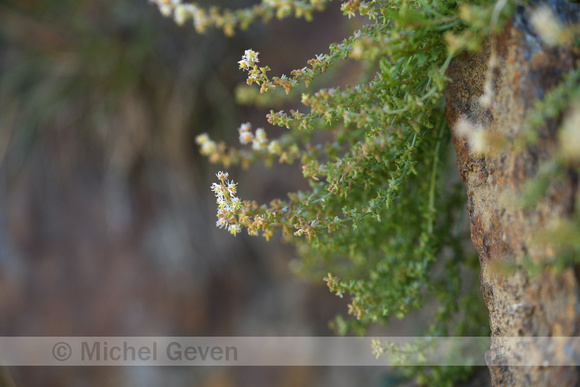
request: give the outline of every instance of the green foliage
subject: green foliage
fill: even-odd
[[[286,200],[276,199],[266,205],[236,197],[237,185],[223,172],[217,173],[219,182],[212,186],[218,202],[218,225],[235,235],[245,228],[250,235],[261,235],[269,240],[278,229],[285,239],[296,244],[302,259],[296,270],[303,275],[324,279],[331,291],[341,297],[350,295],[349,312],[355,319],[337,318],[333,325],[340,334],[364,334],[370,323],[384,323],[392,316],[402,318],[411,311],[422,307],[425,294],[441,303],[430,327],[430,334],[449,335],[449,323],[456,314],[464,312],[462,323],[456,325],[455,334],[485,334],[486,320],[482,303],[462,280],[476,260],[463,249],[465,234],[458,226],[458,215],[464,212],[461,188],[449,188],[448,163],[449,130],[445,122],[443,92],[447,82],[445,72],[453,56],[467,49],[474,49],[495,28],[501,25],[513,6],[483,2],[473,5],[441,0],[369,1],[349,0],[340,5],[345,16],[365,18],[368,22],[339,43],[330,45],[328,53],[318,55],[307,62],[307,66],[285,75],[270,77],[270,66],[260,66],[259,53],[247,49],[239,63],[240,69],[248,73],[247,84],[258,86],[260,93],[239,89],[238,100],[245,102],[268,103],[259,95],[282,90],[291,97],[300,91],[303,109],[272,111],[266,116],[270,124],[288,129],[279,139],[269,140],[263,127],[253,130],[250,123],[242,124],[238,130],[240,143],[250,145],[239,149],[215,142],[206,133],[196,138],[203,154],[226,167],[237,164],[247,167],[258,161],[287,163],[300,162],[303,174],[310,184],[310,191],[290,193]],[[245,28],[256,18],[311,17],[313,11],[327,6],[325,1],[302,1],[270,0],[245,10],[202,10],[198,5],[158,0],[161,11],[181,24],[192,18],[198,32],[211,25],[220,27],[229,35],[237,27]],[[322,74],[348,60],[364,62],[364,70],[357,85],[312,90],[312,85]],[[284,100],[279,93],[273,100]]]
[[[572,102],[580,100],[580,88],[577,87],[580,82],[580,63],[577,63],[576,68],[569,73],[564,75],[564,79],[542,99],[537,100],[533,114],[528,119],[528,131],[525,138],[518,141],[524,145],[528,145],[537,142],[539,133],[542,129],[547,120],[555,120],[561,117],[570,107]]]
[[[445,270],[455,271],[462,263],[461,235],[453,231],[460,195],[459,191],[443,192],[441,182],[446,166],[442,161],[448,142],[448,130],[443,115],[443,90],[447,81],[445,71],[455,52],[447,43],[455,32],[469,30],[458,14],[457,2],[421,1],[410,2],[350,1],[341,4],[344,15],[364,15],[371,21],[339,44],[332,44],[328,52],[308,61],[308,66],[291,72],[290,76],[269,77],[270,67],[259,65],[259,53],[248,49],[239,63],[240,69],[248,72],[247,84],[258,84],[261,94],[282,88],[288,94],[301,84],[307,89],[315,78],[340,62],[351,59],[365,62],[368,71],[360,76],[367,82],[340,88],[329,88],[302,94],[301,101],[308,111],[270,111],[268,123],[287,128],[289,132],[275,140],[269,140],[263,128],[253,131],[250,123],[243,124],[238,130],[241,144],[251,144],[251,149],[234,149],[215,142],[204,134],[197,138],[202,154],[227,166],[240,163],[246,167],[259,160],[289,162],[300,160],[304,177],[310,182],[311,191],[290,193],[287,200],[277,199],[266,205],[240,200],[235,196],[236,183],[227,180],[227,174],[219,173],[220,183],[213,186],[219,205],[217,226],[226,228],[234,235],[246,228],[251,235],[261,235],[269,240],[277,229],[289,240],[296,242],[303,258],[301,270],[306,273],[335,272],[326,276],[328,287],[340,296],[348,293],[353,298],[348,310],[357,320],[339,329],[345,333],[351,328],[360,333],[370,322],[384,322],[390,316],[402,317],[411,310],[420,308],[425,290],[435,292],[450,309],[459,295],[459,277],[456,272],[444,282],[445,290],[439,289],[431,271],[444,246],[455,246]],[[221,25],[226,31],[238,25],[246,27],[244,15],[285,17],[289,8],[298,16],[323,8],[324,2],[267,2],[248,10],[234,12],[213,10],[206,14],[196,5],[177,2],[159,1],[163,14],[172,15],[179,24],[191,17],[199,31],[199,25]],[[319,131],[329,132],[324,142],[313,141]],[[485,16],[491,15],[491,5],[479,5]],[[481,23],[469,10],[467,20]],[[198,15],[214,15],[201,23]]]
[[[526,146],[532,146],[547,137],[545,124],[550,121],[559,123],[557,151],[552,154],[550,158],[540,163],[536,176],[528,181],[524,187],[521,199],[518,204],[524,209],[532,208],[540,204],[561,187],[567,180],[575,182],[580,171],[580,95],[580,63],[576,62],[576,68],[564,75],[562,81],[535,104],[535,112],[528,119],[528,131],[522,136],[514,141],[515,145],[515,152]],[[562,270],[579,263],[580,251],[580,217],[574,212],[563,217],[556,218],[544,226],[535,238],[539,245],[549,249],[554,259],[549,259],[539,262],[528,257],[526,269],[532,275],[540,274],[544,269]],[[576,209],[580,203],[580,198],[577,194],[573,205]]]

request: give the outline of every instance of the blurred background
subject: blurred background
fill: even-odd
[[[261,60],[279,74],[304,66],[306,60],[327,51],[329,43],[341,41],[353,29],[339,11],[340,3],[331,3],[329,11],[316,16],[316,24],[293,20],[256,26],[227,40],[219,30],[198,36],[191,26],[180,28],[159,14],[157,7],[144,0],[21,0],[0,2],[0,336],[285,336],[332,335],[327,322],[347,310],[347,301],[331,295],[322,280],[310,283],[290,274],[289,263],[296,258],[295,250],[275,239],[271,243],[242,234],[235,238],[214,226],[216,207],[210,185],[221,166],[208,164],[198,153],[194,137],[203,132],[236,146],[238,125],[248,120],[261,127],[270,108],[249,108],[236,104],[234,89],[246,80],[236,64],[247,47],[261,52]],[[385,370],[353,368],[155,368],[151,367],[21,368],[0,369],[0,386],[387,386],[391,382]],[[305,187],[299,169],[284,167],[270,170],[259,165],[247,172],[232,167],[229,174],[240,183],[240,198],[266,201]],[[247,1],[230,0],[221,5],[236,7],[247,5]]]

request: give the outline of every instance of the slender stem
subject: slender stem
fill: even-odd
[[[439,124],[439,129],[438,138],[435,146],[433,158],[433,164],[431,174],[429,197],[428,207],[431,214],[434,210],[435,200],[435,191],[437,176],[437,169],[439,161],[439,156],[442,140],[443,134],[443,130],[445,126],[442,115]],[[430,220],[428,228],[428,232],[431,233],[433,229],[433,219]]]

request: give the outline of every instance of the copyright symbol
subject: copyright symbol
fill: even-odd
[[[64,361],[70,358],[70,357],[72,353],[72,349],[70,345],[64,342],[60,342],[56,344],[55,344],[52,349],[52,353],[54,358],[59,361]]]

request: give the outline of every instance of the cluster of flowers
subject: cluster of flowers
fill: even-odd
[[[203,133],[203,134],[197,136],[196,138],[196,142],[200,147],[200,153],[205,156],[211,156],[215,153],[217,149],[217,145],[214,141],[210,139],[209,135],[207,133]]]
[[[241,61],[239,61],[239,68],[243,70],[249,70],[249,69],[254,67],[259,61],[258,57],[259,53],[254,51],[250,49],[246,50],[245,51]]]
[[[264,22],[268,22],[274,17],[281,19],[291,16],[311,20],[313,11],[323,11],[328,0],[291,1],[285,0],[265,0],[261,3],[248,8],[233,10],[220,10],[216,7],[212,7],[208,10],[204,10],[194,2],[185,2],[181,0],[148,0],[158,6],[161,14],[167,17],[172,17],[178,25],[183,25],[191,19],[195,28],[198,33],[203,33],[210,27],[217,27],[222,29],[227,36],[232,36],[237,26],[244,30],[259,17]]]
[[[216,226],[221,229],[224,228],[234,236],[241,232],[242,228],[246,228],[249,235],[256,236],[261,232],[263,237],[269,241],[274,234],[274,229],[281,228],[284,235],[288,236],[291,232],[291,226],[287,224],[288,206],[289,204],[277,199],[273,200],[269,205],[260,206],[254,201],[241,201],[237,196],[237,184],[228,179],[229,175],[227,172],[220,171],[216,175],[220,183],[212,183],[211,188],[216,197],[216,201],[218,206]]]
[[[239,134],[239,139],[240,143],[244,145],[251,143],[253,150],[258,151],[264,152],[268,152],[274,155],[282,155],[282,147],[279,141],[275,140],[269,141],[268,140],[265,130],[262,128],[257,128],[255,132],[256,133],[252,133],[250,123],[243,123],[238,130]]]
[[[237,221],[236,213],[242,208],[242,203],[236,195],[237,191],[237,184],[232,181],[228,181],[228,173],[220,171],[216,175],[220,182],[212,184],[211,188],[215,195],[218,206],[216,226],[220,228],[226,228],[232,235],[236,235],[241,231],[242,225]]]
[[[301,80],[307,86],[309,86],[314,76],[318,73],[324,72],[330,65],[330,56],[326,55],[317,55],[315,59],[308,61],[311,68],[305,67],[291,72],[291,77],[284,75],[270,79],[266,73],[271,70],[268,66],[260,67],[257,64],[259,61],[258,57],[259,53],[250,49],[246,50],[242,58],[239,62],[239,68],[245,71],[248,71],[247,82],[248,85],[255,83],[260,86],[260,93],[264,93],[282,86],[287,95]]]
[[[205,10],[192,3],[184,3],[180,0],[149,0],[157,5],[161,14],[167,17],[173,17],[176,24],[183,26],[188,20],[192,19],[195,28],[198,33],[204,33],[208,26],[214,25],[216,21],[211,19]],[[233,35],[233,27],[230,33],[225,33],[229,35]],[[217,15],[213,15],[214,19]]]
[[[239,140],[242,145],[251,144],[251,150],[241,149],[237,149],[234,147],[227,147],[224,142],[218,143],[211,139],[207,133],[203,133],[199,135],[195,139],[200,148],[200,153],[204,156],[208,158],[211,163],[220,163],[227,167],[233,164],[240,164],[246,168],[260,159],[267,160],[271,163],[273,156],[279,157],[279,162],[286,162],[291,163],[300,153],[295,146],[289,146],[283,147],[281,141],[277,140],[268,140],[265,130],[262,128],[257,128],[254,133],[250,123],[244,123],[238,128],[239,136]]]
[[[218,208],[216,225],[219,229],[224,228],[233,235],[237,235],[243,228],[247,229],[249,235],[256,236],[262,231],[262,235],[267,241],[272,237],[275,229],[282,229],[283,235],[306,236],[309,241],[315,238],[319,230],[328,228],[329,232],[336,230],[343,221],[337,217],[335,219],[323,218],[307,221],[301,217],[297,217],[289,211],[289,207],[301,206],[302,198],[291,197],[290,203],[275,199],[268,205],[258,206],[255,201],[241,201],[237,196],[237,184],[228,179],[229,173],[221,171],[216,174],[220,183],[212,183],[211,188],[215,195]]]

